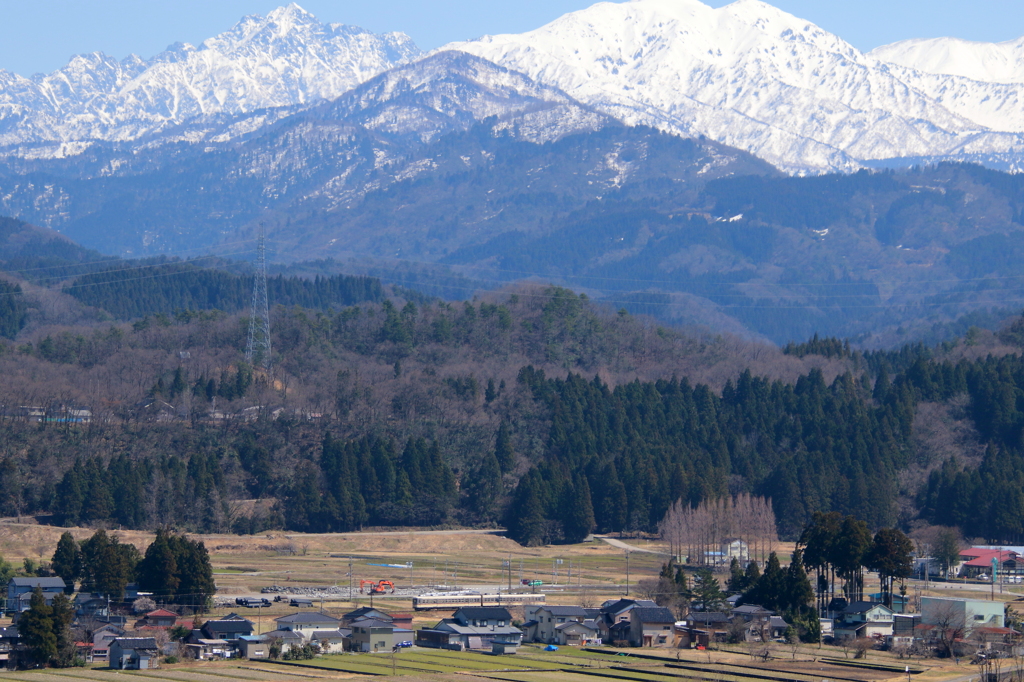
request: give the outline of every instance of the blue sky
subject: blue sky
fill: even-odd
[[[7,0],[0,0],[0,67],[25,75],[60,68],[72,54],[101,50],[119,59],[133,52],[144,57],[152,56],[177,40],[195,43],[231,27],[243,14],[264,14],[286,0]],[[772,4],[817,24],[864,50],[905,38],[951,36],[983,41],[1002,41],[1024,36],[1024,0],[776,0]],[[407,32],[424,50],[452,41],[476,37],[489,33],[520,32],[535,28],[564,14],[592,4],[587,0],[299,0],[300,4],[323,21],[356,24],[377,32],[396,30]],[[715,7],[728,4],[729,0],[704,0]]]

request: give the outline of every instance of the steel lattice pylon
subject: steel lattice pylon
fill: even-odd
[[[265,236],[264,227],[261,223],[258,240],[257,257],[254,277],[253,292],[246,356],[247,361],[251,363],[259,363],[265,370],[269,371],[271,366],[271,346],[269,308],[267,289],[266,269]]]

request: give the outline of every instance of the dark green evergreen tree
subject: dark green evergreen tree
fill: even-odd
[[[75,583],[82,575],[82,557],[81,548],[70,532],[62,533],[51,561],[51,570],[65,581],[65,591],[69,594],[74,593]]]
[[[733,557],[730,563],[730,576],[727,582],[727,588],[730,592],[737,593],[743,593],[746,589],[746,577],[744,571],[737,558]]]
[[[495,455],[502,473],[508,473],[512,471],[515,461],[511,440],[511,431],[508,422],[502,421],[497,432],[495,443]]]
[[[754,586],[745,593],[743,599],[744,603],[756,604],[773,611],[781,612],[786,606],[788,601],[786,572],[782,570],[777,554],[772,551],[766,564],[764,572]]]
[[[139,563],[137,569],[138,582],[141,589],[152,593],[158,602],[173,603],[176,595],[180,580],[178,576],[179,572],[174,552],[168,539],[170,534],[164,529],[159,529],[154,540],[147,549],[143,559]]]
[[[571,543],[583,542],[595,528],[594,514],[589,485],[585,476],[577,475],[574,479],[572,485],[567,488],[566,502],[564,506],[563,519],[563,531],[566,542]]]
[[[892,588],[894,580],[910,577],[913,569],[913,560],[912,555],[914,547],[910,539],[900,530],[883,528],[875,534],[872,545],[865,558],[865,563],[867,567],[879,573],[882,588],[883,604],[888,608],[892,609]]]
[[[722,591],[719,583],[709,568],[703,568],[695,574],[693,582],[693,598],[695,603],[699,605],[702,611],[714,611],[722,607],[726,596]]]
[[[803,551],[797,546],[792,556],[790,566],[786,569],[784,597],[781,601],[782,610],[789,612],[796,612],[809,606],[814,598],[814,592],[803,564]]]
[[[83,591],[97,592],[113,600],[123,600],[125,586],[135,578],[135,568],[141,557],[134,545],[120,543],[116,537],[110,538],[102,528],[81,544],[83,561]]]
[[[34,591],[30,599],[29,609],[19,615],[18,630],[22,642],[26,648],[29,661],[38,666],[45,666],[57,655],[58,651],[53,616],[53,610],[51,606],[47,605],[41,589],[37,587]]]
[[[169,535],[167,540],[173,554],[177,571],[176,575],[178,582],[175,601],[180,604],[191,606],[198,609],[206,609],[209,605],[210,600],[216,591],[212,568],[205,544],[200,540],[193,540],[181,535]]]
[[[77,650],[71,628],[75,618],[75,609],[69,597],[63,593],[54,597],[51,608],[52,612],[51,617],[56,647],[56,651],[50,662],[55,667],[62,668],[71,667],[74,663],[77,656]]]

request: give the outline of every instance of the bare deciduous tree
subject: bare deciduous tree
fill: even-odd
[[[778,541],[774,514],[770,499],[743,494],[732,497],[706,500],[696,507],[684,506],[682,500],[677,500],[671,507],[659,525],[659,531],[662,538],[668,542],[674,556],[688,556],[688,563],[703,565],[714,563],[714,558],[726,542],[733,539],[743,540],[748,550],[750,560],[758,557],[762,564],[770,554]]]

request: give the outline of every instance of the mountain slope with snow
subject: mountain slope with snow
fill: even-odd
[[[874,49],[867,55],[880,61],[892,63],[929,74],[957,76],[976,81],[991,83],[1016,84],[1024,83],[1024,36],[1020,39],[998,43],[973,42],[956,38],[918,39],[902,41]]]
[[[377,35],[356,27],[338,24],[326,25],[294,3],[263,16],[246,16],[229,31],[209,39],[198,47],[179,43],[148,61],[133,55],[120,61],[100,53],[77,56],[55,73],[26,78],[0,69],[0,146],[96,140],[129,140],[200,115],[247,112],[262,108],[294,105],[335,97],[382,72],[422,54],[407,35],[396,33]]]
[[[683,135],[703,135],[746,150],[793,172],[856,168],[860,161],[910,156],[957,155],[969,146],[1024,153],[1024,117],[1019,106],[1022,87],[945,78],[957,93],[940,100],[935,76],[878,61],[818,27],[757,0],[741,0],[716,10],[696,0],[635,0],[623,4],[603,3],[564,16],[543,27],[525,34],[492,36],[446,46],[476,54],[560,88],[585,103],[628,122],[649,124]]]

